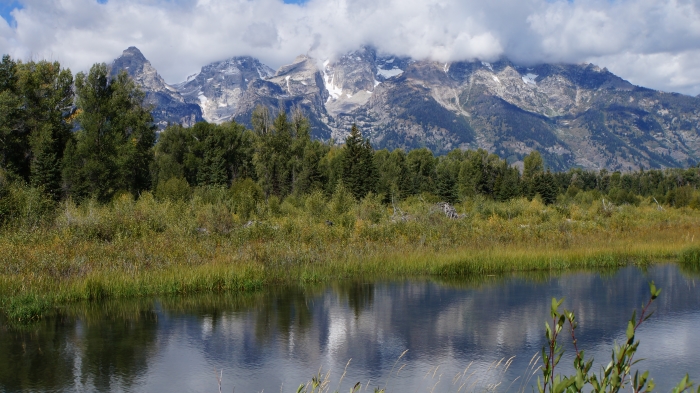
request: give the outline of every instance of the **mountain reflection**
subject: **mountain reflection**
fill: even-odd
[[[697,381],[700,377],[691,365],[700,363],[700,346],[694,338],[700,333],[700,295],[694,278],[683,276],[675,265],[662,265],[643,271],[631,267],[602,274],[585,273],[543,274],[442,281],[343,281],[327,286],[279,287],[252,294],[161,299],[73,306],[66,309],[60,317],[22,328],[4,326],[0,330],[0,372],[0,391],[67,391],[79,388],[101,391],[213,391],[216,386],[213,369],[224,369],[224,390],[249,391],[293,391],[321,368],[331,371],[336,384],[351,358],[342,390],[358,381],[378,387],[388,382],[392,391],[457,391],[451,380],[468,366],[485,380],[492,378],[488,373],[499,360],[516,356],[509,370],[501,369],[495,378],[507,384],[524,375],[530,359],[544,344],[543,322],[548,316],[551,297],[567,297],[563,306],[577,312],[579,346],[600,363],[607,362],[613,341],[621,338],[632,311],[648,299],[648,281],[653,279],[663,292],[655,304],[656,314],[640,329],[640,356],[649,359],[639,367],[650,370],[661,390],[667,390],[688,371]],[[570,358],[563,358],[561,371],[570,370]]]

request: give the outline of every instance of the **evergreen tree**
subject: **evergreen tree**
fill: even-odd
[[[376,166],[373,159],[374,152],[368,139],[364,139],[356,125],[353,125],[350,134],[346,139],[345,145],[343,149],[342,174],[342,179],[343,183],[357,200],[364,198],[370,192],[376,192],[378,177]]]
[[[323,188],[324,192],[329,196],[333,194],[337,189],[338,185],[342,185],[344,154],[344,145],[342,148],[331,144],[326,153],[319,162],[319,168],[323,176],[326,181]]]
[[[537,173],[534,177],[532,182],[535,193],[539,195],[542,199],[544,203],[548,205],[556,202],[558,192],[553,174],[549,170],[544,173]]]
[[[520,174],[517,168],[508,166],[507,160],[504,160],[495,184],[494,195],[495,199],[499,201],[505,201],[517,197],[520,192]]]
[[[479,194],[486,194],[488,191],[486,160],[489,154],[481,148],[476,151],[470,151],[466,152],[464,161],[461,164],[458,176],[458,186],[459,194],[463,197],[473,197]]]
[[[222,149],[216,144],[218,138],[212,135],[204,140],[204,153],[201,161],[201,165],[198,169],[197,178],[197,183],[200,185],[229,185],[229,177],[227,173],[226,163]]]
[[[458,181],[461,164],[461,160],[463,156],[461,151],[457,149],[452,151],[445,156],[440,158],[436,167],[436,176],[437,180],[436,189],[437,195],[443,200],[454,204],[459,198],[458,185]]]
[[[264,191],[266,198],[272,195],[283,197],[290,193],[293,179],[291,164],[292,127],[285,112],[281,111],[272,123],[266,116],[267,111],[263,109],[258,109],[254,124],[257,137],[255,152],[253,161],[259,182]]]
[[[376,152],[374,157],[379,176],[377,186],[377,194],[383,194],[386,202],[397,201],[410,195],[412,188],[412,180],[406,164],[406,154],[400,149],[396,149],[390,153],[388,150],[384,149]]]

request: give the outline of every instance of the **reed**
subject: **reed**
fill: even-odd
[[[346,201],[340,207],[338,199],[317,194],[258,205],[244,220],[225,192],[183,201],[158,200],[147,192],[137,200],[123,195],[105,206],[89,201],[80,205],[65,201],[42,220],[12,221],[0,231],[0,306],[10,318],[28,320],[48,313],[55,305],[84,300],[258,290],[267,286],[286,283],[318,283],[338,279],[362,277],[408,277],[431,276],[444,278],[488,275],[522,271],[556,271],[570,269],[606,269],[632,264],[647,264],[662,260],[680,259],[682,266],[697,266],[700,253],[695,237],[700,239],[700,212],[688,208],[659,210],[654,202],[608,209],[599,202],[545,206],[538,200],[517,199],[502,203],[476,198],[455,206],[462,218],[450,219],[433,204],[412,197],[394,206],[382,205],[373,195],[360,202]]]

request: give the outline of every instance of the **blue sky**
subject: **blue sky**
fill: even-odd
[[[110,62],[129,46],[137,46],[169,83],[178,83],[210,62],[241,55],[254,56],[273,68],[290,63],[298,54],[307,54],[322,62],[369,44],[387,54],[446,62],[465,60],[489,61],[504,57],[523,65],[547,62],[592,63],[608,69],[633,83],[657,89],[695,95],[700,94],[700,0],[305,0],[107,0],[0,0],[0,16],[11,23],[0,20],[0,52],[22,59],[43,58],[57,60],[74,71],[87,70],[94,62]],[[8,15],[14,8],[21,8],[15,21]]]
[[[16,8],[21,8],[21,4],[17,1],[12,0],[8,3],[4,2],[0,3],[0,16],[6,20],[11,26],[14,25],[14,20],[10,14],[10,12]]]

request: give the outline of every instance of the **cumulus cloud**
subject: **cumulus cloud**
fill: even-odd
[[[303,5],[285,4],[280,0],[109,0],[103,5],[94,0],[21,0],[22,8],[12,12],[17,24],[12,27],[0,18],[0,51],[19,58],[48,58],[58,60],[76,71],[88,69],[94,62],[108,62],[120,55],[122,50],[133,45],[139,47],[169,83],[178,82],[207,63],[238,55],[253,55],[274,68],[287,63],[301,53],[321,59],[332,58],[363,45],[372,45],[382,52],[444,62],[475,59],[493,60],[503,56],[524,64],[544,62],[594,62],[637,84],[664,90],[697,95],[700,90],[700,0],[368,0],[310,0]]]

